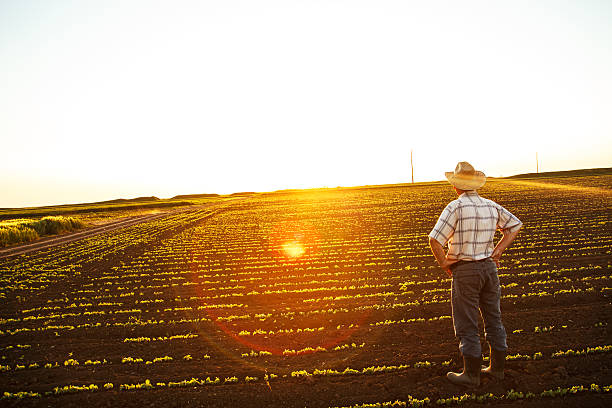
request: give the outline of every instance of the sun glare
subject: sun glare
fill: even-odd
[[[280,263],[289,260],[296,261],[300,261],[313,256],[317,253],[317,244],[319,237],[315,227],[307,222],[296,220],[283,220],[273,224],[269,234],[269,248]]]
[[[295,241],[291,241],[286,243],[282,245],[282,249],[284,253],[285,253],[287,257],[296,258],[301,256],[305,253],[305,249],[303,245],[299,242]]]

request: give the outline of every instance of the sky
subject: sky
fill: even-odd
[[[0,208],[85,202],[153,195],[164,199],[178,194],[215,193],[411,182],[410,154],[413,150],[414,181],[442,180],[458,161],[468,160],[475,168],[495,177],[536,171],[536,151],[540,172],[612,166],[612,2],[604,0],[549,1],[527,0],[497,1],[281,0],[157,1],[145,0],[0,0]]]

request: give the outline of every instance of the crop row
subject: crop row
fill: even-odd
[[[593,383],[588,386],[580,385],[576,385],[568,387],[558,387],[554,389],[548,389],[538,393],[516,391],[512,389],[504,394],[496,395],[492,393],[480,394],[466,394],[433,400],[427,397],[420,399],[413,397],[409,395],[405,401],[397,400],[384,402],[364,403],[360,403],[348,406],[336,407],[334,408],[390,408],[413,407],[420,407],[432,405],[459,405],[472,402],[483,404],[494,402],[501,402],[531,400],[538,398],[555,398],[564,397],[568,395],[588,393],[607,393],[612,392],[612,385],[600,385]]]
[[[343,370],[333,369],[315,369],[311,371],[303,369],[291,371],[290,376],[294,378],[357,375],[369,375],[387,372],[402,371],[409,368],[431,368],[438,365],[447,366],[452,362],[449,360],[439,362],[427,361],[418,361],[413,364],[386,365],[380,366],[370,366],[360,369],[347,367]],[[18,364],[14,367],[6,365],[0,365],[0,372],[17,371],[25,369],[37,369],[42,368],[49,369],[63,367],[92,366],[117,364],[105,358],[101,360],[88,360],[81,364],[78,360],[72,359],[66,360],[62,363],[54,362],[42,363]],[[612,352],[612,345],[600,345],[577,350],[570,349],[556,351],[550,354],[551,359],[581,356],[586,356]],[[158,363],[175,362],[174,357],[164,356],[151,359],[128,357],[121,358],[120,364],[137,364],[141,363],[147,365]],[[543,352],[536,352],[531,355],[518,353],[506,355],[506,360],[510,361],[519,360],[540,360],[544,358]],[[329,351],[322,347],[313,348],[308,347],[300,350],[284,350],[283,357]],[[241,356],[244,357],[262,357],[271,356],[273,353],[252,351]],[[362,348],[364,344],[358,345],[354,344],[334,347],[333,351]],[[182,357],[182,361],[191,361],[195,358],[189,354]],[[200,360],[210,360],[210,355],[203,355]],[[489,359],[484,357],[485,362]]]

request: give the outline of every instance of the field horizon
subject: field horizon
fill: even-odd
[[[269,191],[232,192],[227,194],[209,193],[201,193],[181,194],[166,198],[159,198],[155,196],[146,196],[130,198],[116,198],[100,201],[91,202],[69,203],[51,205],[18,207],[0,207],[0,220],[8,213],[13,217],[19,211],[26,215],[29,213],[25,210],[32,210],[36,215],[47,214],[43,210],[60,210],[68,206],[67,212],[79,212],[78,207],[86,207],[82,210],[87,213],[89,206],[97,206],[97,211],[106,204],[110,208],[115,207],[119,209],[134,208],[156,208],[188,205],[192,203],[194,199],[211,199],[242,196],[256,194],[278,194],[305,191],[318,191],[352,189],[382,188],[403,187],[425,185],[433,185],[448,182],[445,180],[436,180],[411,183],[412,182],[385,184],[380,184],[352,186],[322,187],[295,189],[291,188]],[[488,180],[520,179],[543,178],[572,177],[612,174],[612,167],[605,167],[601,168],[591,168],[557,171],[550,171],[535,173],[522,173],[505,177],[487,177]]]

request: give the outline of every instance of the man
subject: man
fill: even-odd
[[[445,172],[446,177],[457,193],[459,197],[446,206],[429,236],[429,242],[433,253],[438,263],[452,278],[451,293],[452,315],[455,334],[459,341],[459,348],[463,358],[464,368],[462,373],[448,372],[447,377],[452,383],[467,386],[479,386],[481,369],[481,348],[478,327],[479,311],[484,322],[486,340],[490,348],[490,365],[482,369],[482,373],[490,375],[498,379],[503,379],[504,364],[507,351],[506,332],[501,320],[500,299],[501,291],[497,270],[502,254],[515,238],[522,226],[522,222],[499,204],[479,196],[476,191],[487,182],[484,173],[474,170],[473,166],[466,162],[458,162],[454,172]],[[494,248],[493,240],[496,229],[500,229],[504,236]],[[448,241],[448,252],[446,255],[443,248]]]

